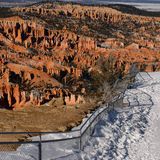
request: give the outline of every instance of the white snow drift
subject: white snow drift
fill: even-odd
[[[78,159],[87,160],[145,160],[160,160],[160,95],[160,72],[151,73],[147,73],[139,73],[136,77],[136,81],[133,89],[128,89],[125,94],[125,99],[127,99],[129,103],[129,107],[121,108],[116,108],[109,112],[96,126],[93,135],[88,142],[81,153],[74,153],[71,155],[64,158],[66,160],[74,160]]]

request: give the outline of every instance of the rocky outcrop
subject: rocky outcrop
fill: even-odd
[[[39,106],[45,103],[50,101],[53,98],[57,98],[61,97],[64,98],[64,104],[69,104],[71,100],[73,102],[72,98],[68,102],[66,99],[67,96],[72,97],[72,96],[69,90],[65,89],[59,88],[60,84],[56,84],[52,82],[50,82],[50,84],[47,83],[47,81],[45,82],[47,86],[48,85],[50,85],[48,89],[43,86],[40,87],[40,84],[37,84],[38,80],[34,81],[36,75],[35,71],[33,76],[32,74],[34,73],[30,73],[29,69],[25,71],[21,68],[16,67],[16,71],[15,68],[9,68],[12,66],[8,65],[8,66],[3,74],[2,80],[0,84],[2,88],[1,89],[1,97],[0,99],[1,103],[1,107],[10,108],[18,108],[22,107],[26,105],[32,105]],[[75,102],[79,103],[80,102],[82,98],[78,97],[75,101]],[[47,79],[47,74],[46,76],[46,81]],[[39,78],[42,80],[41,76]],[[45,74],[41,75],[42,76]]]
[[[1,36],[2,38],[2,34],[6,36],[5,40],[6,44],[10,46],[12,45],[12,48],[14,48],[13,44],[9,40],[18,43],[22,45],[26,48],[32,48],[32,47],[45,50],[49,50],[53,48],[57,47],[64,50],[70,48],[70,49],[81,50],[87,50],[96,49],[96,43],[93,38],[87,37],[79,36],[71,32],[65,31],[67,30],[58,31],[54,30],[50,30],[46,28],[42,25],[38,25],[36,21],[22,20],[21,18],[15,17],[14,18],[2,19],[0,19],[0,24]],[[21,48],[22,52],[26,50]],[[8,41],[7,38],[9,39]]]
[[[49,3],[47,7],[46,3],[44,7],[43,5],[29,7],[25,8],[16,8],[12,10],[20,12],[24,13],[25,12],[31,13],[45,15],[60,15],[73,17],[78,18],[89,18],[95,20],[97,20],[96,19],[110,22],[114,22],[113,23],[121,20],[121,12],[119,12],[116,10],[110,8],[102,7],[94,7],[75,5],[69,5],[71,4],[65,5],[60,5],[55,3],[54,5],[50,4]]]
[[[152,18],[148,17],[140,16],[136,16],[128,14],[124,14],[121,12],[111,8],[103,6],[82,6],[78,4],[68,4],[64,5],[59,3],[46,3],[44,4],[39,4],[30,6],[32,7],[13,8],[13,11],[16,11],[24,13],[30,13],[43,15],[56,16],[58,15],[72,17],[80,19],[88,19],[105,21],[109,23],[115,23],[127,20],[127,19],[131,19],[134,21],[141,21],[142,23],[152,20]],[[159,18],[156,19],[160,20]]]

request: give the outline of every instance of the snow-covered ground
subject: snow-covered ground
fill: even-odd
[[[134,84],[132,89],[129,89],[125,92],[125,96],[123,101],[129,104],[121,109],[120,106],[117,106],[106,114],[103,119],[99,120],[98,124],[96,125],[92,136],[84,146],[83,151],[79,152],[77,144],[78,146],[79,141],[75,140],[68,141],[69,146],[64,141],[60,142],[52,143],[47,143],[42,145],[42,160],[105,160],[160,160],[160,95],[160,72],[148,73],[144,72],[140,73],[136,76],[136,81]],[[16,152],[6,153],[0,152],[0,159],[7,160],[16,160],[20,159],[23,160],[27,160],[38,159],[38,147],[33,144],[28,145],[24,145],[20,146]],[[50,135],[43,137],[45,140],[50,138],[54,139],[53,135]],[[60,158],[54,158],[59,157],[62,155],[64,156]]]
[[[106,1],[100,0],[98,1],[97,2],[97,3],[104,4],[119,4],[130,5],[135,7],[141,9],[154,12],[159,12],[160,10],[160,3],[159,1],[155,2],[150,1],[146,2],[138,1],[129,1],[131,2],[116,0],[112,1],[108,0]]]
[[[144,73],[137,74],[136,80],[135,87],[126,91],[125,95],[125,99],[129,101],[130,106],[123,108],[116,108],[108,113],[96,126],[93,135],[88,142],[84,148],[82,152],[73,154],[62,159],[69,160],[123,160],[160,160],[160,73]]]
[[[121,4],[135,6],[137,8],[149,11],[155,12],[159,12],[160,10],[160,0],[64,0],[62,1],[67,1],[67,2],[69,1],[82,3],[87,4],[105,4],[103,5],[112,4]]]

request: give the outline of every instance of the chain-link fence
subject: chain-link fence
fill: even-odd
[[[7,142],[3,143],[5,142],[0,142],[0,160],[33,160],[37,159],[37,160],[41,159],[40,144],[39,142]],[[34,148],[36,149],[32,150],[32,154],[30,154],[27,150],[29,151],[28,148],[32,145],[36,146]],[[22,151],[21,152],[21,148],[26,148],[26,153],[25,150]]]
[[[71,150],[76,152],[82,150],[84,146],[92,134],[94,130],[94,127],[100,119],[102,119],[104,115],[108,112],[109,109],[113,107],[112,103],[108,104],[110,105],[107,104],[97,110],[92,114],[90,115],[86,121],[82,123],[82,124],[79,128],[69,132],[60,133],[44,132],[39,133],[37,132],[12,132],[14,133],[10,132],[5,133],[5,132],[0,133],[0,160],[33,160],[31,159],[36,160],[55,159],[61,156],[65,156],[69,153],[65,151],[67,151]],[[12,136],[16,137],[17,134],[17,137],[21,137],[18,142],[12,138]],[[30,135],[30,138],[24,139],[24,137],[29,137]],[[122,96],[118,96],[119,99]]]

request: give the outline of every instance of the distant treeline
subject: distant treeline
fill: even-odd
[[[109,6],[111,8],[115,9],[124,13],[126,13],[136,15],[147,16],[160,17],[160,12],[147,11],[142,9],[139,9],[135,7],[130,5],[118,4],[108,4],[110,5],[106,5]]]
[[[16,15],[17,14],[13,12],[9,9],[11,8],[4,7],[6,8],[0,7],[0,18],[4,18],[9,17]]]

